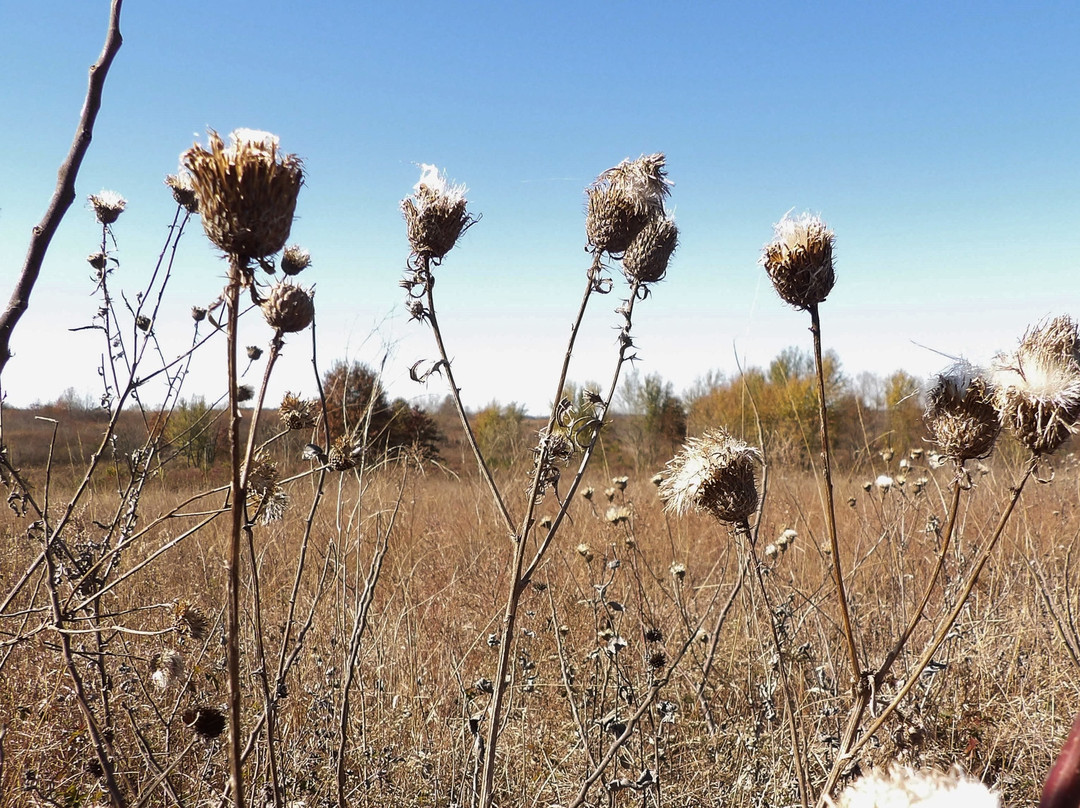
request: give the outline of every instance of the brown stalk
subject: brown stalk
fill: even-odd
[[[241,691],[239,661],[239,606],[241,538],[244,526],[246,498],[241,476],[241,444],[237,381],[237,339],[239,296],[244,271],[242,259],[236,256],[230,256],[229,280],[226,292],[227,322],[227,375],[229,406],[228,427],[230,451],[230,502],[231,524],[229,536],[227,568],[227,616],[226,669],[228,684],[228,755],[230,771],[230,782],[234,803],[238,806],[244,805],[243,778],[243,762],[241,756]]]
[[[20,275],[7,306],[0,316],[0,376],[11,356],[10,341],[16,324],[28,308],[31,294],[38,278],[49,246],[64,216],[76,197],[75,182],[83,160],[92,141],[94,125],[99,111],[106,78],[112,62],[122,43],[122,37],[119,26],[122,0],[112,0],[106,38],[103,49],[96,62],[90,67],[88,88],[75,137],[66,159],[59,169],[57,184],[44,217],[33,229],[29,247]]]
[[[821,330],[818,303],[813,303],[809,307],[813,340],[819,410],[820,432],[826,505],[826,516],[833,567],[832,571],[841,613],[841,619],[851,667],[851,682],[858,689],[862,689],[860,682],[860,668],[854,633],[852,626],[840,559],[831,469],[831,460],[821,343]]]

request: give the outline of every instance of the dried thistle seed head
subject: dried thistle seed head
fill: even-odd
[[[357,455],[363,450],[355,445],[350,437],[342,435],[333,442],[327,456],[327,464],[330,469],[336,471],[344,471],[355,467]]]
[[[88,255],[87,260],[90,266],[99,272],[105,268],[106,264],[106,254],[103,252],[95,252]]]
[[[174,609],[177,627],[180,631],[189,635],[193,640],[200,642],[206,638],[209,630],[209,620],[200,610],[186,601],[181,600],[177,602]]]
[[[302,162],[296,155],[280,153],[277,138],[268,133],[239,128],[230,134],[231,145],[226,147],[219,135],[211,130],[208,136],[208,148],[197,144],[181,156],[182,165],[190,172],[204,229],[211,242],[228,254],[250,259],[264,258],[281,250],[289,236],[299,191],[303,180]]]
[[[629,477],[625,476],[620,476],[618,477],[613,477],[611,481],[613,486],[620,491],[625,491],[629,481]]]
[[[267,524],[280,520],[289,504],[288,494],[283,490],[279,482],[278,464],[264,451],[258,451],[254,457],[250,471],[247,475],[248,506],[259,511],[262,524]]]
[[[536,487],[537,503],[541,500],[548,488],[557,486],[561,476],[561,467],[565,467],[577,449],[566,431],[558,428],[550,432],[546,427],[540,431],[538,445],[533,449],[534,461],[530,476],[529,491],[533,486],[531,480],[539,478],[539,483]]]
[[[196,322],[200,322],[206,318],[207,314],[207,309],[199,306],[193,306],[191,309],[191,313],[192,319]]]
[[[615,526],[629,522],[632,514],[630,509],[626,506],[611,506],[606,510],[605,518],[608,523]]]
[[[285,333],[293,333],[301,331],[313,322],[314,308],[311,292],[291,283],[282,282],[273,285],[268,296],[261,304],[264,317],[269,325],[276,330]]]
[[[184,669],[183,657],[176,651],[172,649],[166,649],[155,659],[155,669],[151,675],[151,681],[157,689],[164,691],[177,681],[183,677]]]
[[[834,286],[835,276],[833,261],[834,234],[819,217],[805,213],[795,218],[787,215],[774,226],[774,239],[765,246],[760,260],[780,297],[791,305],[804,310],[824,301]]]
[[[435,165],[421,164],[422,173],[412,196],[401,201],[401,207],[407,226],[407,234],[413,254],[419,257],[440,260],[454,247],[462,233],[476,221],[466,210],[467,201],[465,197],[467,189],[463,184],[450,184]]]
[[[249,385],[244,384],[237,386],[237,392],[236,399],[238,403],[241,403],[249,401],[254,398],[255,392],[253,387]]]
[[[183,712],[182,717],[185,724],[201,737],[208,740],[219,737],[224,731],[226,724],[226,717],[219,709],[211,707],[194,707]]]
[[[670,258],[677,245],[678,231],[673,218],[658,214],[653,216],[633,240],[625,251],[622,261],[622,269],[629,282],[650,283],[661,281],[665,276]]]
[[[690,439],[680,452],[667,464],[659,491],[661,498],[665,500],[667,510],[684,515],[690,508],[707,511],[720,521],[733,523],[746,520],[758,506],[758,493],[756,479],[756,466],[763,462],[760,451],[735,438],[722,428],[706,431],[701,437]]]
[[[254,345],[246,346],[246,354],[249,360],[256,361],[260,359],[263,352],[261,348]]]
[[[934,770],[916,770],[906,766],[893,766],[892,768],[878,769],[857,779],[840,794],[837,803],[838,808],[876,808],[880,806],[894,806],[906,808],[910,806],[962,806],[966,808],[1001,808],[1001,798],[981,782],[966,775],[957,767],[947,773]]]
[[[317,404],[313,401],[301,399],[288,390],[284,395],[279,408],[279,417],[283,425],[290,430],[308,429],[314,427],[316,423]]]
[[[98,193],[88,197],[91,206],[99,223],[109,226],[117,220],[126,207],[127,202],[119,193],[109,190],[103,190]]]
[[[189,213],[198,214],[198,200],[190,175],[187,171],[181,170],[176,174],[168,174],[164,182],[171,189],[174,200]]]
[[[589,247],[593,252],[604,252],[617,255],[626,252],[634,239],[654,216],[664,216],[663,202],[669,191],[670,183],[666,180],[664,168],[666,159],[661,152],[633,160],[624,160],[618,165],[603,172],[587,191],[586,233]]]
[[[295,275],[307,268],[311,263],[310,253],[297,245],[290,245],[285,248],[280,261],[280,267],[285,275],[291,276]]]
[[[1077,428],[1076,423],[1080,416],[1080,334],[1074,321],[1069,316],[1060,316],[1028,330],[1015,351],[995,358],[992,368],[995,402],[1003,422],[1034,455],[1052,454]]]
[[[960,461],[988,456],[993,448],[1001,428],[1000,416],[994,403],[993,387],[980,370],[964,360],[960,360],[935,377],[926,393],[926,405],[924,420],[932,439],[938,446],[944,456]]]

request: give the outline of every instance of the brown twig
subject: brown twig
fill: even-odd
[[[39,275],[49,245],[64,216],[76,197],[75,182],[83,160],[90,145],[108,71],[122,43],[122,37],[119,26],[122,0],[112,0],[105,44],[98,60],[90,67],[88,88],[75,137],[66,159],[59,169],[57,184],[44,217],[33,229],[29,247],[20,276],[7,306],[0,316],[0,376],[11,356],[10,343],[12,334],[18,321],[28,308],[31,294]]]

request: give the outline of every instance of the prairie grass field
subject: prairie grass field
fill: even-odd
[[[798,804],[778,666],[787,670],[811,782],[820,783],[830,768],[851,704],[816,476],[805,470],[770,469],[757,539],[768,607],[746,573],[746,548],[726,527],[702,515],[676,519],[665,513],[650,474],[629,475],[624,488],[594,471],[576,495],[557,539],[523,595],[496,776],[498,805],[567,804],[642,703],[648,705],[591,792],[589,804],[695,806]],[[290,805],[329,805],[336,801],[338,751],[346,738],[343,784],[349,805],[442,806],[468,804],[476,779],[512,547],[478,478],[396,464],[324,477],[321,506],[307,527],[321,475],[281,457],[290,505],[281,520],[258,530],[252,544],[258,575],[258,607],[249,564],[243,577],[241,667],[252,793],[265,786],[269,752],[260,737],[266,685],[276,698],[275,752]],[[228,780],[224,740],[194,733],[192,710],[224,708],[225,494],[191,471],[149,481],[140,498],[139,534],[93,588],[59,562],[57,592],[75,618],[68,622],[75,665],[114,751],[118,777],[148,805],[212,805]],[[1077,463],[1062,454],[1050,482],[1029,487],[950,635],[906,701],[844,769],[844,779],[891,760],[945,768],[956,763],[1002,792],[1007,805],[1032,805],[1077,704],[1075,555],[1080,528]],[[0,795],[4,804],[91,805],[104,798],[96,763],[49,616],[39,527],[8,509],[4,516],[1,589],[8,595],[0,617]],[[867,670],[877,666],[912,615],[937,559],[953,471],[910,460],[906,485],[896,485],[898,454],[836,477],[839,531],[852,613]],[[1001,459],[974,470],[925,618],[871,706],[886,704],[940,621],[999,516],[1019,469]],[[73,517],[66,544],[74,560],[118,511],[117,480],[101,479]],[[507,470],[499,479],[524,507],[527,479],[522,470]],[[50,498],[63,502],[71,484],[59,471]],[[766,550],[787,528],[798,534],[782,552]],[[779,655],[762,620],[771,613],[779,633]],[[894,480],[889,490],[863,484],[887,472]],[[206,630],[194,630],[183,610],[206,617]],[[193,501],[155,525],[150,515],[170,513],[190,495]],[[171,653],[182,659],[170,673],[162,659]],[[645,771],[658,785],[638,787]],[[550,494],[536,515],[549,516]]]

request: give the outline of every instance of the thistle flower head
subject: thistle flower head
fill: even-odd
[[[166,649],[156,659],[155,669],[151,675],[151,680],[155,687],[162,691],[166,690],[174,683],[182,677],[184,672],[184,664],[183,657],[176,651],[172,649]]]
[[[678,237],[678,230],[672,217],[657,213],[652,216],[626,249],[622,261],[623,272],[629,282],[649,283],[658,282],[665,277],[670,259],[677,245]]]
[[[357,464],[357,458],[363,454],[363,448],[354,443],[348,435],[343,435],[333,441],[327,456],[327,464],[330,469],[339,472],[354,468]]]
[[[196,707],[186,710],[181,716],[185,724],[205,740],[211,740],[218,737],[224,732],[226,724],[226,717],[219,709],[211,707]]]
[[[288,390],[284,395],[279,408],[279,417],[285,429],[294,430],[308,429],[315,426],[317,413],[317,405],[315,401],[301,399]]]
[[[310,253],[306,250],[297,245],[290,245],[285,248],[280,261],[280,266],[284,274],[291,276],[295,275],[307,268],[311,263]]]
[[[247,129],[238,129],[231,133],[228,148],[216,132],[210,130],[207,147],[197,144],[181,155],[181,163],[190,173],[205,231],[209,239],[224,252],[247,259],[266,257],[281,250],[289,235],[299,191],[303,180],[302,162],[296,155],[279,152],[279,138],[268,133]]]
[[[258,451],[253,458],[251,467],[247,474],[247,485],[248,505],[259,512],[261,523],[265,525],[281,519],[289,503],[289,496],[282,488],[279,482],[278,464],[264,451]]]
[[[198,608],[186,601],[182,600],[176,603],[174,611],[177,627],[181,632],[188,635],[198,643],[207,638],[209,627],[209,620]]]
[[[261,304],[264,317],[269,325],[276,330],[285,333],[293,333],[301,331],[312,322],[314,315],[314,305],[310,291],[292,283],[281,282],[273,285],[268,296]]]
[[[176,174],[166,175],[165,184],[171,189],[174,200],[191,214],[198,214],[198,199],[190,173],[182,169]]]
[[[692,508],[709,512],[717,519],[724,522],[741,522],[750,516],[758,506],[758,495],[755,466],[763,461],[760,451],[733,437],[723,429],[714,429],[705,432],[700,438],[692,438],[667,465],[659,489],[660,497],[666,501],[666,509],[682,515]]]
[[[664,198],[669,194],[669,186],[664,169],[666,158],[661,152],[632,160],[626,160],[602,173],[587,191],[586,234],[591,251],[618,255],[624,253],[630,246],[634,239],[654,216],[664,217]]]
[[[806,213],[794,218],[787,215],[774,226],[774,239],[764,247],[761,262],[781,298],[794,307],[805,310],[825,300],[835,282],[833,259],[834,234],[819,217]]]
[[[476,221],[466,210],[467,201],[465,196],[467,189],[464,185],[449,183],[435,165],[421,164],[422,173],[412,196],[401,201],[401,207],[407,226],[407,232],[412,252],[419,257],[440,260],[454,247],[463,232]]]
[[[960,360],[934,378],[926,393],[925,425],[944,456],[961,461],[988,456],[993,448],[1001,427],[1000,417],[994,403],[994,389],[983,373],[965,360]]]
[[[1060,316],[1029,329],[1014,352],[997,355],[992,366],[995,402],[1003,422],[1034,455],[1051,454],[1073,432],[1077,431],[1076,423],[1080,416],[1080,334],[1074,321],[1069,316]]]
[[[838,808],[953,808],[960,805],[966,808],[1001,808],[1000,797],[979,781],[964,775],[958,768],[946,773],[933,770],[915,770],[905,766],[896,766],[886,771],[875,771],[858,779],[841,794],[837,802]]]
[[[127,200],[118,193],[110,190],[103,190],[88,197],[89,201],[95,213],[98,222],[104,225],[109,225],[115,222],[126,207]]]

